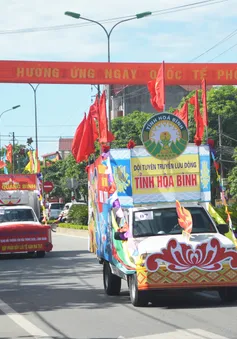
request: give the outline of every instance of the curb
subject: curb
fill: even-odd
[[[87,237],[88,235],[88,231],[86,230],[81,230],[66,228],[57,227],[56,232],[56,234],[59,233],[61,234],[70,235],[82,237]]]

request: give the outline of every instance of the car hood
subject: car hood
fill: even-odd
[[[166,248],[168,243],[171,239],[175,239],[179,242],[181,243],[185,243],[186,242],[182,234],[178,235],[170,235],[154,236],[145,238],[139,238],[135,239],[136,246],[140,255],[143,254],[150,254],[154,253],[161,252],[162,249]],[[189,242],[190,245],[195,248],[200,243],[209,241],[210,239],[215,238],[219,240],[221,245],[226,248],[229,249],[235,249],[235,247],[232,241],[226,237],[218,233],[211,234],[209,233],[204,233],[202,234],[192,234],[192,237]]]

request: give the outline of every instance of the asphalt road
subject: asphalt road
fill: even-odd
[[[101,266],[97,262],[94,256],[87,251],[87,240],[76,237],[53,234],[54,244],[54,250],[43,259],[31,258],[0,259],[0,339],[28,339],[32,338],[51,339],[68,338],[72,339],[87,338],[93,339],[98,338],[110,339],[114,338],[181,339],[212,339],[237,338],[237,303],[233,305],[222,305],[217,294],[213,293],[187,293],[168,295],[160,297],[155,304],[144,308],[134,308],[130,303],[125,283],[120,297],[107,297],[103,291]]]

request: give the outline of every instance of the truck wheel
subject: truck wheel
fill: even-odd
[[[113,274],[112,274],[110,266],[108,262],[104,262],[103,265],[103,277],[104,289],[107,295],[114,296],[114,295],[118,295],[120,294],[121,286],[121,278]]]
[[[235,302],[237,299],[237,287],[224,287],[219,289],[219,295],[222,301],[227,302]]]
[[[139,291],[138,289],[137,282],[137,278],[136,274],[132,274],[134,275],[129,276],[129,287],[130,299],[133,306],[138,307],[147,306],[149,301],[148,298],[147,292],[145,291]]]
[[[43,258],[45,255],[45,251],[37,251],[37,254],[36,254],[38,258]]]

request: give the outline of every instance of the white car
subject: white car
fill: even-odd
[[[48,208],[49,219],[58,219],[59,216],[62,211],[63,211],[64,205],[63,203],[53,202],[51,203],[49,203],[49,210]]]
[[[61,217],[61,221],[65,222],[66,220],[67,222],[68,214],[72,206],[76,204],[87,205],[87,203],[85,202],[70,202],[65,204],[63,209],[60,215]]]

